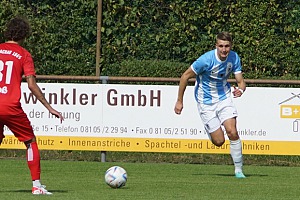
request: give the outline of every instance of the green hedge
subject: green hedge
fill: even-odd
[[[141,60],[129,59],[123,61],[119,63],[112,64],[109,68],[105,68],[102,72],[110,76],[116,76],[141,77],[145,77],[149,76],[150,73],[152,77],[176,77],[180,76],[183,71],[187,69],[188,65],[185,63],[173,61],[161,60]]]
[[[215,36],[218,32],[225,30],[232,32],[234,39],[234,50],[238,52],[241,57],[246,78],[267,78],[298,79],[300,71],[298,64],[300,60],[300,2],[295,0],[280,1],[276,0],[265,1],[261,0],[231,0],[227,1],[211,0],[196,1],[174,0],[103,0],[101,63],[102,70],[101,75],[136,76],[178,76],[184,70],[181,66],[186,65],[186,69],[192,61],[208,50],[214,48]],[[26,15],[32,23],[33,31],[32,37],[25,44],[34,57],[38,74],[73,75],[95,75],[96,49],[97,1],[73,0],[69,1],[55,0],[1,0],[0,5],[0,28],[3,28],[7,20],[18,14]],[[162,67],[154,69],[140,63],[154,63]],[[164,66],[170,61],[170,66]],[[2,34],[0,40],[3,41]]]

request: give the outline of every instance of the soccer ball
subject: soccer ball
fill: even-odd
[[[105,173],[105,180],[106,184],[110,186],[112,188],[119,188],[124,187],[127,181],[127,173],[125,169],[119,166],[112,166],[114,167],[110,167]]]

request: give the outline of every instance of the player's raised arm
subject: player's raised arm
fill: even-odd
[[[242,95],[246,89],[246,84],[243,77],[242,73],[237,73],[239,74],[235,74],[235,77],[238,87],[234,87],[234,91],[232,92],[234,97],[238,97],[242,96]]]
[[[195,77],[196,74],[194,72],[190,66],[182,75],[180,79],[179,87],[178,91],[178,95],[174,110],[176,114],[181,114],[183,107],[183,101],[184,93],[186,89],[187,84],[189,79]]]
[[[64,119],[60,112],[59,112],[52,108],[52,107],[49,103],[45,98],[36,82],[35,76],[31,75],[27,76],[26,75],[26,80],[28,84],[28,87],[32,93],[36,96],[39,101],[47,108],[50,113],[54,115],[55,115],[58,119],[59,117],[61,124]]]

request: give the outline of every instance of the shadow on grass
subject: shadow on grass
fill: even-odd
[[[217,176],[230,177],[234,177],[234,174],[191,174],[194,176],[206,176],[210,175]],[[246,174],[245,172],[245,176],[248,177],[267,177],[270,175],[262,174]]]
[[[248,177],[267,177],[270,175],[262,174],[246,174],[245,172],[245,176]],[[232,174],[214,174],[217,176],[231,177],[235,175]]]
[[[108,188],[108,190],[130,190],[130,187],[124,186],[125,187],[117,188]]]
[[[0,190],[0,193],[6,193],[4,192],[11,193],[13,192],[18,193],[30,193],[33,191],[29,190],[4,190],[6,191]],[[52,190],[48,192],[55,193],[67,193],[70,191],[64,190]]]

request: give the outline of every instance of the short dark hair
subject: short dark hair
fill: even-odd
[[[4,32],[4,37],[6,40],[19,41],[24,39],[30,35],[31,33],[31,28],[29,22],[23,17],[19,17],[19,16],[12,19],[8,22],[6,26],[6,30]]]
[[[231,43],[232,43],[232,38],[230,33],[228,32],[220,32],[216,37],[217,40],[221,40],[228,41]]]

